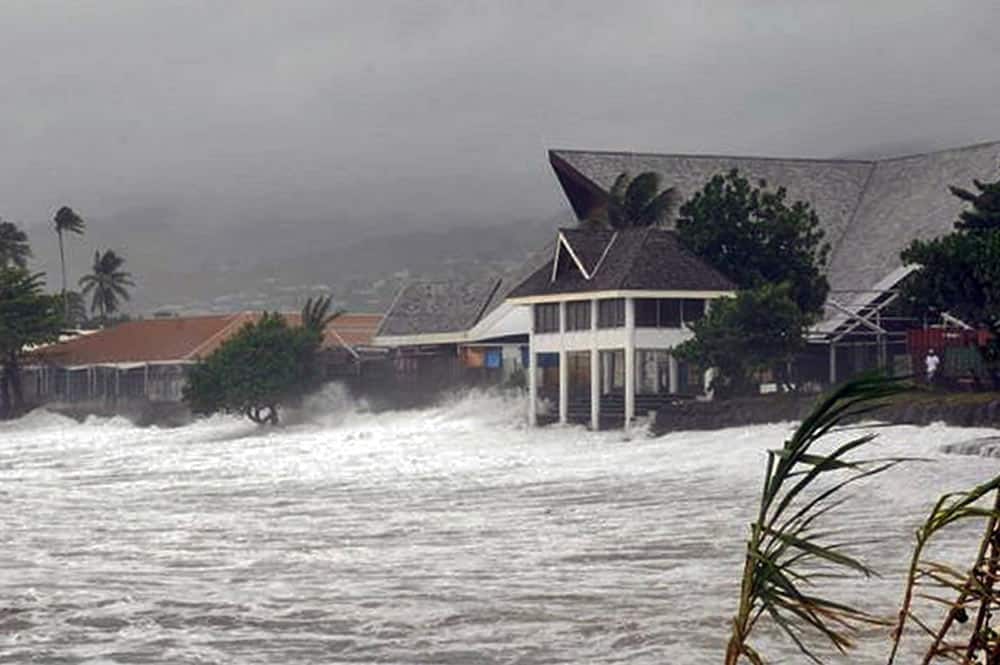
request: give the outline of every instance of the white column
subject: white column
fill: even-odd
[[[528,376],[528,417],[529,425],[533,426],[537,425],[537,413],[536,409],[537,399],[537,359],[535,351],[534,338],[534,332],[529,333],[528,356],[528,366],[526,369]]]
[[[679,390],[679,372],[678,361],[672,353],[669,355],[668,368],[668,390],[670,394],[677,394]]]
[[[624,352],[625,358],[625,412],[624,417],[626,430],[630,425],[635,416],[635,311],[633,298],[625,298],[625,348]]]
[[[599,429],[600,419],[600,405],[601,383],[600,360],[598,345],[597,321],[598,315],[598,300],[591,300],[590,316],[591,320],[590,378],[590,384],[591,402],[590,406],[591,428],[595,431]]]
[[[565,425],[568,421],[568,370],[567,353],[565,347],[566,317],[566,302],[559,303],[559,326],[561,342],[559,353],[559,422]]]

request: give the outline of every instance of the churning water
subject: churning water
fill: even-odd
[[[719,663],[735,606],[744,535],[760,488],[765,448],[780,445],[790,426],[766,426],[652,437],[566,428],[527,429],[521,400],[474,393],[432,410],[370,414],[331,391],[315,404],[311,421],[268,432],[222,417],[177,429],[138,428],[121,419],[93,419],[81,424],[41,411],[0,429],[0,662],[97,663]],[[989,435],[991,431],[933,427],[884,429],[878,453],[929,456],[934,462],[910,465],[858,488],[855,501],[834,521],[882,539],[865,552],[885,578],[847,583],[842,594],[870,609],[889,612],[895,607],[913,530],[938,492],[967,486],[997,473],[997,459],[941,453],[942,446]],[[875,630],[851,662],[884,662],[886,630]],[[946,552],[969,557],[976,544],[960,532],[944,543]],[[764,646],[780,662],[804,662],[783,641],[773,639]]]

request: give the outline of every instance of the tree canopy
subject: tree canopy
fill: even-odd
[[[641,173],[633,178],[626,172],[621,173],[616,179],[609,191],[608,204],[605,218],[589,221],[590,223],[620,229],[639,227],[656,226],[664,224],[677,203],[677,190],[672,187],[661,190],[661,175],[650,171]]]
[[[27,262],[32,253],[27,236],[19,226],[11,222],[0,220],[0,268],[18,267],[23,269],[27,269]]]
[[[975,187],[979,190],[978,194],[962,188],[954,186],[949,188],[952,193],[959,198],[973,205],[960,213],[960,218],[955,225],[957,229],[970,230],[1000,229],[1000,180],[993,183],[984,183],[978,180],[973,180]]]
[[[973,204],[961,212],[953,233],[931,240],[915,240],[900,254],[904,265],[914,265],[918,268],[905,279],[901,287],[902,297],[914,314],[921,315],[938,312],[947,312],[971,324],[996,324],[1000,319],[1000,181],[988,185],[976,180],[975,185],[981,191],[978,195],[957,187],[949,188],[956,197]]]
[[[45,294],[42,287],[43,275],[30,273],[19,267],[2,267],[0,271],[0,364],[2,371],[0,378],[0,417],[13,417],[19,415],[24,407],[20,378],[20,365],[27,347],[56,341],[61,331],[63,322],[61,314],[62,302],[59,297]]]
[[[310,327],[290,327],[284,317],[277,313],[265,313],[258,321],[249,323],[191,370],[183,397],[194,413],[207,415],[219,412],[243,415],[258,424],[278,424],[280,407],[293,403],[318,386],[320,377],[317,367],[317,356],[322,338]]]
[[[806,316],[813,318],[820,316],[829,290],[828,282],[822,274],[829,252],[817,215],[809,203],[801,201],[789,202],[785,188],[769,189],[763,180],[756,187],[734,169],[724,175],[716,175],[681,207],[677,230],[680,240],[692,251],[744,289],[752,289],[768,284],[788,283],[790,296]]]
[[[739,291],[735,298],[714,301],[706,316],[692,324],[694,338],[683,343],[674,351],[678,356],[702,367],[714,367],[719,373],[711,386],[721,398],[753,393],[756,386],[755,374],[766,369],[772,369],[787,362],[803,349],[808,320],[792,298],[789,283],[763,285],[755,289]]]

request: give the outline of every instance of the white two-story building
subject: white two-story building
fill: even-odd
[[[692,337],[688,324],[704,315],[712,300],[735,295],[735,285],[713,268],[683,248],[673,231],[650,227],[616,231],[577,229],[560,230],[551,262],[538,269],[510,292],[507,303],[531,307],[533,325],[529,338],[529,421],[538,424],[540,404],[550,419],[557,414],[559,422],[588,422],[594,430],[605,424],[630,424],[637,414],[654,410],[666,401],[681,395],[697,395],[705,392],[705,372],[680,361],[671,353],[675,346]]]

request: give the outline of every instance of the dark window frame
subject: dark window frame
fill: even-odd
[[[598,318],[597,327],[600,329],[611,329],[625,327],[625,310],[626,302],[624,298],[613,298],[611,299],[602,299],[598,301]]]
[[[566,313],[566,331],[581,331],[590,330],[592,326],[591,317],[591,301],[568,301],[565,303]]]
[[[559,303],[536,303],[533,309],[533,332],[537,334],[542,334],[560,332],[559,311],[560,307]]]

